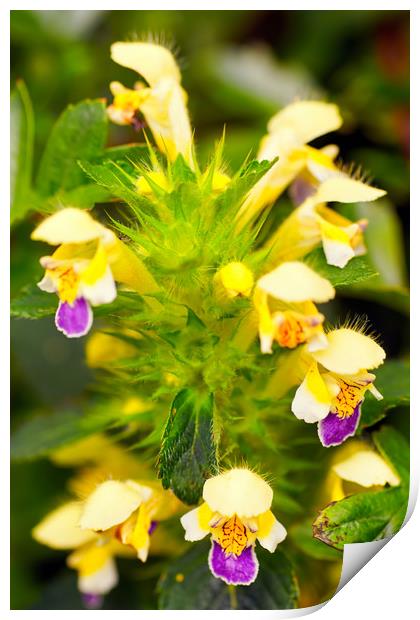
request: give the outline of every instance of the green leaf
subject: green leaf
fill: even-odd
[[[408,406],[410,401],[410,370],[409,363],[401,360],[391,360],[386,362],[382,367],[374,371],[376,376],[375,385],[382,395],[383,399],[379,401],[375,399],[368,393],[362,407],[362,412],[360,426],[361,429],[371,426],[386,416],[387,412],[392,409],[399,406]]]
[[[202,493],[202,488],[206,479],[215,473],[217,468],[216,447],[213,432],[213,394],[202,396],[189,389],[185,389],[178,393],[173,402],[163,435],[161,449],[159,457],[159,476],[162,480],[164,488],[171,488],[179,499],[189,504],[198,503]]]
[[[79,160],[91,160],[101,156],[106,142],[108,125],[105,104],[103,100],[86,100],[74,105],[69,105],[58,119],[53,128],[40,163],[37,178],[37,189],[42,196],[52,196],[59,190],[72,190],[86,181],[85,175],[78,164]]]
[[[396,430],[390,426],[383,426],[381,429],[373,433],[372,437],[375,445],[381,455],[390,465],[400,477],[402,485],[409,485],[409,466],[409,445],[405,438]]]
[[[361,219],[366,218],[373,224],[368,226],[364,234],[367,250],[366,260],[377,275],[366,282],[359,282],[347,289],[346,294],[385,305],[404,314],[409,314],[409,295],[407,287],[407,280],[404,249],[405,243],[401,223],[395,208],[388,199],[384,198],[376,202],[367,204],[345,205],[345,214],[352,219]]]
[[[57,309],[58,301],[56,295],[47,294],[39,289],[36,285],[29,285],[23,289],[17,297],[11,300],[11,316],[16,318],[31,319],[36,319],[55,314]]]
[[[171,172],[175,185],[188,182],[193,182],[197,179],[194,173],[188,165],[182,155],[178,155],[174,162],[171,166]]]
[[[167,571],[162,577],[158,585],[159,609],[207,609],[211,610],[222,609],[254,610],[271,609],[291,609],[297,607],[298,589],[296,580],[291,563],[280,550],[272,554],[260,547],[256,549],[260,565],[259,571],[256,581],[248,586],[229,587],[222,580],[214,578],[208,567],[208,556],[211,542],[207,540],[194,545],[188,552],[171,563]]]
[[[12,94],[10,111],[11,119],[10,146],[10,162],[11,214],[11,223],[22,218],[31,207],[31,200],[30,200],[34,135],[34,123],[32,106],[29,94],[23,81],[19,80]]]
[[[306,555],[316,560],[333,561],[338,561],[342,559],[342,553],[338,550],[325,544],[318,539],[313,537],[312,526],[311,521],[304,521],[293,526],[289,529],[288,533],[295,546]]]
[[[345,544],[367,542],[378,540],[396,533],[401,526],[405,517],[408,499],[408,492],[405,486],[401,486],[374,492],[360,493],[330,504],[320,512],[313,524],[313,531],[314,537],[337,549],[342,550]]]
[[[341,268],[330,265],[327,262],[322,248],[317,248],[311,252],[305,257],[305,261],[308,265],[322,276],[329,280],[333,286],[337,288],[347,286],[355,283],[364,281],[374,277],[378,274],[369,264],[364,256],[358,256],[351,259],[344,268]]]
[[[123,199],[131,205],[140,207],[144,206],[150,210],[150,205],[148,201],[135,191],[135,178],[128,173],[118,164],[112,161],[108,161],[104,164],[100,165],[93,165],[86,161],[84,161],[79,164],[84,171],[95,183],[109,191],[112,196]]]
[[[115,413],[112,417],[109,413],[85,416],[73,411],[59,411],[51,415],[38,416],[29,420],[20,426],[12,436],[11,443],[11,456],[13,460],[27,460],[42,457],[59,447],[73,442],[105,429],[116,417]]]
[[[108,202],[112,197],[110,192],[105,188],[92,183],[86,183],[68,191],[60,191],[48,200],[45,206],[45,210],[51,212],[68,205],[82,209],[91,209],[97,203]]]

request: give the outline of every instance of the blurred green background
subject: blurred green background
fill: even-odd
[[[408,301],[407,290],[409,154],[409,11],[178,11],[11,11],[11,87],[19,77],[25,81],[32,99],[36,121],[35,134],[36,162],[54,122],[66,104],[86,98],[109,97],[109,82],[116,79],[131,87],[136,76],[110,61],[109,49],[111,42],[149,36],[174,48],[181,66],[200,157],[205,159],[226,125],[225,162],[233,172],[250,152],[255,154],[270,115],[296,98],[324,98],[339,104],[346,122],[340,132],[317,141],[318,146],[332,141],[339,145],[342,160],[359,163],[373,181],[389,193],[380,204],[350,207],[354,215],[370,217],[372,223],[366,234],[370,260],[382,275],[364,287],[354,287],[332,304],[328,319],[344,318],[348,313],[366,314],[391,358],[408,356]],[[14,464],[12,471],[12,608],[79,608],[74,575],[64,569],[64,561],[30,540],[30,530],[63,493],[68,472],[53,467],[48,461],[39,461],[34,464]],[[83,363],[83,342],[67,340],[55,331],[50,319],[36,321],[12,321],[12,429],[32,412],[55,409],[83,400],[94,377]],[[39,249],[27,239],[33,224],[27,221],[17,225],[12,234],[12,295],[42,274],[37,262]],[[143,588],[141,604],[137,579],[147,579],[147,575],[129,566],[130,579],[121,578],[125,588],[117,588],[107,599],[107,608],[142,608],[155,605],[153,588]],[[118,144],[140,139],[130,128],[112,126],[109,143]],[[149,590],[150,602],[143,593]]]

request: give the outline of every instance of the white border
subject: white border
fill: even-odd
[[[3,178],[2,188],[4,197],[0,211],[0,230],[4,238],[0,244],[0,263],[2,272],[0,339],[3,352],[8,353],[9,334],[8,307],[9,276],[8,272],[9,243],[8,238],[9,218],[9,175],[9,117],[4,111],[9,109],[9,91],[4,85],[10,83],[9,10],[87,10],[140,10],[144,9],[169,10],[359,10],[411,10],[412,110],[420,110],[418,93],[420,21],[415,2],[365,1],[353,1],[350,7],[338,6],[337,2],[319,2],[296,0],[292,3],[243,1],[214,0],[210,2],[155,0],[152,4],[140,1],[115,3],[108,0],[85,2],[74,0],[71,4],[46,1],[5,3],[0,12],[0,41],[3,61],[0,66],[2,77],[0,116],[2,143],[0,165]],[[218,619],[229,617],[233,614],[248,615],[259,618],[282,618],[302,615],[316,609],[319,620],[353,619],[356,614],[362,619],[379,617],[383,620],[395,620],[395,616],[409,620],[418,616],[418,556],[420,548],[420,513],[419,508],[401,531],[353,579],[324,606],[291,612],[263,611],[253,612],[205,611],[199,612],[201,618],[217,615]],[[3,498],[0,511],[1,553],[0,603],[4,618],[14,615],[27,619],[60,614],[70,619],[78,617],[80,613],[96,613],[91,611],[9,611],[9,546],[7,534],[10,526],[9,513]],[[1,377],[3,404],[1,415],[1,455],[2,461],[0,485],[2,496],[10,497],[9,476],[9,441],[8,395],[10,373],[8,355],[3,357]],[[411,424],[411,480],[410,513],[413,509],[418,492],[420,463],[420,433],[419,398],[413,390]],[[412,206],[411,263],[417,270],[420,266],[420,200],[418,184],[411,183]],[[419,342],[419,288],[414,277],[412,284],[413,321],[412,326],[412,380],[420,380],[419,352],[415,345]],[[145,611],[134,610],[124,612],[102,611],[103,617],[114,618],[123,613],[126,618],[149,618],[163,615],[174,620],[197,615],[198,611]],[[415,163],[412,169],[418,164],[419,122],[415,112],[412,116],[412,155]]]

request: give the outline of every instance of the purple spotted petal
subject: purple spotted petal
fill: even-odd
[[[55,317],[56,328],[70,338],[76,338],[87,334],[91,327],[93,319],[93,314],[89,303],[82,297],[80,297],[71,304],[66,302],[60,302]]]
[[[90,609],[99,609],[102,607],[103,603],[103,596],[99,594],[86,593],[82,593],[82,601],[85,608]]]
[[[233,554],[225,554],[221,546],[216,542],[212,540],[212,546],[209,555],[209,566],[212,573],[215,577],[221,579],[226,583],[232,585],[249,585],[255,580],[258,573],[259,564],[256,555],[252,546],[245,548],[241,555],[237,556]]]
[[[318,434],[323,446],[327,447],[336,446],[342,444],[346,439],[355,435],[360,417],[361,409],[361,402],[359,402],[352,415],[346,418],[339,418],[335,413],[329,413],[327,417],[321,420],[318,424]]]

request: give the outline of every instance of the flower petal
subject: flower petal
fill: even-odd
[[[230,585],[249,585],[254,582],[257,576],[259,567],[258,561],[254,549],[252,545],[248,547],[238,556],[231,554],[226,555],[220,545],[216,542],[212,540],[212,546],[209,555],[209,566],[214,577],[222,579],[226,583]]]
[[[273,492],[271,488],[263,478],[251,471],[245,468],[233,468],[217,476],[211,478],[206,481],[203,488],[203,498],[213,512],[218,512],[224,516],[229,517],[235,514],[240,517],[253,517],[265,512],[270,508],[273,496]]]
[[[70,207],[58,211],[44,220],[31,234],[31,239],[43,241],[52,245],[59,245],[65,243],[83,243],[103,237],[109,238],[113,233],[94,220],[87,211]]]
[[[351,242],[352,234],[343,229],[328,222],[319,217],[318,221],[320,225],[322,242],[325,255],[328,264],[341,268],[343,268],[355,255],[355,251],[352,246]],[[357,224],[355,224],[355,229],[358,229]],[[354,230],[351,231],[354,235]]]
[[[42,291],[50,293],[54,293],[57,291],[57,287],[54,281],[48,273],[45,273],[45,274],[41,281],[37,283],[37,285]]]
[[[72,303],[62,302],[60,301],[55,317],[55,324],[58,330],[69,338],[75,338],[83,336],[87,334],[92,326],[93,318],[93,314],[90,305],[83,297],[79,297]]]
[[[88,531],[84,531],[79,527],[79,522],[82,506],[79,502],[74,501],[67,503],[48,514],[32,531],[32,535],[37,542],[48,546],[54,549],[72,549],[91,541],[96,538],[96,534]]]
[[[337,446],[343,443],[346,439],[355,435],[360,417],[361,409],[361,403],[359,403],[354,410],[353,414],[345,418],[341,418],[337,415],[333,413],[329,413],[328,416],[321,420],[318,425],[318,434],[321,441],[322,445],[326,447]]]
[[[79,286],[79,290],[83,297],[89,301],[92,306],[96,306],[104,304],[111,303],[117,297],[117,291],[113,275],[111,269],[107,265],[104,275],[98,280],[90,285],[83,282],[83,275]]]
[[[268,124],[269,133],[274,133],[286,128],[292,130],[296,135],[301,143],[304,144],[311,141],[317,137],[337,129],[341,126],[342,120],[337,105],[314,101],[298,101],[287,106],[271,118]]]
[[[370,337],[350,328],[340,328],[331,331],[326,334],[328,342],[328,347],[319,351],[313,352],[313,357],[326,368],[331,371],[341,375],[357,375],[362,369],[371,369],[376,368],[382,364],[386,356],[385,351]]]
[[[97,595],[106,594],[118,584],[118,573],[116,564],[114,558],[109,558],[101,568],[95,572],[90,574],[80,574],[78,580],[78,588],[80,592],[91,595]]]
[[[320,374],[316,362],[310,368],[307,373],[304,380],[297,390],[291,406],[291,410],[298,419],[301,419],[308,423],[318,422],[327,416],[330,410],[332,399],[331,395],[323,379]]]
[[[314,200],[317,204],[327,202],[340,202],[344,203],[363,202],[373,201],[385,195],[386,191],[372,187],[367,184],[352,179],[344,175],[337,175],[326,180],[319,186],[318,190],[314,196]]]
[[[116,42],[111,47],[111,57],[113,61],[122,66],[126,67],[135,71],[145,78],[149,85],[153,87],[162,79],[170,77],[178,82],[182,81],[179,69],[172,54],[167,48],[153,43],[143,42]]]
[[[258,286],[268,294],[275,298],[286,302],[297,303],[311,300],[317,302],[325,302],[331,299],[335,296],[335,290],[329,281],[319,275],[313,270],[303,263],[298,261],[292,261],[283,263],[269,273],[261,277],[258,281]]]
[[[140,505],[143,501],[147,501],[149,497],[142,489],[148,489],[134,483],[130,485],[125,482],[109,480],[98,485],[91,495],[87,499],[83,507],[80,523],[81,528],[97,531],[103,531],[108,529],[113,526],[123,523]]]
[[[392,486],[397,486],[400,482],[399,478],[381,456],[372,450],[363,450],[354,454],[345,460],[335,464],[332,469],[341,478],[348,481],[356,483],[364,487],[379,485],[383,486],[388,483]]]
[[[208,534],[210,530],[209,523],[214,513],[205,501],[203,504],[183,515],[180,520],[182,525],[185,530],[185,540],[193,542],[200,540]]]
[[[275,517],[271,510],[258,516],[258,525],[257,538],[259,542],[264,548],[273,553],[278,545],[286,538],[287,532],[285,528]]]

